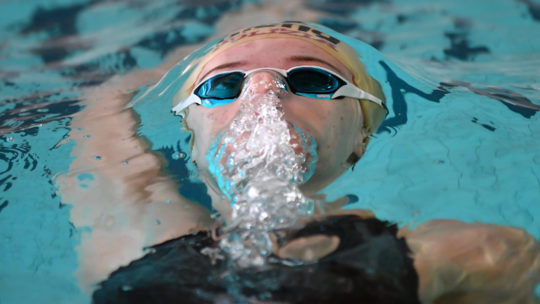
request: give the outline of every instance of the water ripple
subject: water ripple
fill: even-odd
[[[11,146],[0,146],[0,190],[5,192],[10,189],[20,173],[13,169],[17,168],[24,170],[34,171],[36,169],[38,162],[38,157],[30,152],[30,146],[26,143],[22,144],[14,144]]]

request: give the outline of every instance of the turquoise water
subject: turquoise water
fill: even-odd
[[[279,1],[205,1],[200,4],[187,2],[93,1],[4,1],[0,3],[0,136],[0,303],[84,303],[88,301],[77,285],[74,274],[78,267],[77,247],[93,227],[92,221],[75,220],[73,214],[79,201],[100,200],[116,190],[100,186],[99,170],[114,164],[132,169],[137,163],[135,157],[113,159],[98,147],[84,155],[88,142],[102,138],[96,128],[86,127],[84,117],[116,117],[132,115],[136,138],[146,141],[145,152],[160,155],[167,179],[174,180],[181,195],[209,207],[209,199],[188,161],[189,135],[179,129],[179,118],[169,114],[170,104],[137,103],[134,107],[109,113],[105,109],[112,103],[106,98],[93,98],[90,93],[115,83],[114,94],[139,96],[163,74],[124,84],[120,80],[141,69],[158,68],[163,62],[179,60],[194,47],[229,31],[224,24],[235,23],[236,28],[250,25],[254,22],[306,18],[373,45],[379,52],[367,58],[369,71],[382,82],[389,102],[390,113],[359,163],[327,189],[329,200],[348,194],[353,202],[346,208],[368,208],[379,217],[405,224],[418,224],[432,219],[445,218],[518,226],[540,239],[540,87],[538,83],[540,66],[540,3],[531,0],[513,1],[320,1],[310,0],[290,9]],[[74,176],[77,195],[70,196],[63,191],[66,176]],[[107,130],[112,143],[127,140],[117,135],[120,126]],[[264,20],[248,17],[255,11],[267,12]],[[112,213],[113,206],[99,211]],[[95,199],[91,193],[103,195]]]

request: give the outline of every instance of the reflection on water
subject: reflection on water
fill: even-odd
[[[1,2],[0,85],[2,119],[0,125],[0,220],[1,240],[0,301],[8,303],[31,302],[85,302],[73,280],[73,272],[87,288],[114,269],[143,254],[142,248],[209,224],[209,210],[195,202],[208,201],[189,156],[189,134],[182,131],[178,119],[169,114],[170,104],[139,104],[128,110],[123,106],[159,79],[173,64],[201,44],[238,27],[287,19],[313,20],[372,44],[392,60],[373,61],[367,71],[376,70],[375,77],[391,84],[384,93],[392,98],[389,116],[358,165],[333,184],[327,194],[331,200],[347,194],[359,198],[350,208],[368,208],[380,217],[404,223],[420,223],[433,218],[450,218],[521,226],[540,239],[540,225],[535,215],[540,213],[538,134],[540,89],[536,82],[539,65],[537,33],[540,26],[533,1],[502,1],[491,4],[489,12],[466,1],[450,1],[433,4],[417,1],[375,3],[371,1],[275,1],[264,4],[253,1],[156,2],[120,1],[63,1],[51,4],[28,2]],[[40,287],[24,293],[29,282]],[[172,156],[186,154],[183,159]]]

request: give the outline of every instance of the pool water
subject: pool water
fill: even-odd
[[[200,45],[240,27],[296,19],[316,22],[372,45],[378,51],[367,69],[383,82],[390,113],[354,170],[349,170],[324,191],[329,201],[347,195],[351,202],[346,208],[371,209],[379,218],[412,225],[443,218],[518,226],[540,240],[540,71],[540,3],[533,0],[493,1],[328,1],[324,0],[286,1],[136,1],[38,0],[21,2],[5,1],[0,2],[0,264],[0,303],[87,303],[88,297],[78,286],[81,244],[101,225],[113,232],[138,234],[134,238],[154,240],[136,230],[136,224],[126,224],[119,230],[110,230],[109,218],[122,222],[120,215],[141,202],[163,201],[166,206],[179,195],[210,209],[210,200],[189,159],[189,134],[180,129],[179,118],[170,114],[170,104],[142,102],[126,108],[126,100],[136,100],[175,63]],[[155,235],[170,233],[162,230],[169,218],[136,216],[156,223]],[[160,171],[145,171],[149,164],[162,164]],[[108,243],[89,243],[106,252]],[[161,207],[144,210],[160,214]],[[172,186],[174,193],[159,190]],[[141,194],[141,187],[153,194]]]

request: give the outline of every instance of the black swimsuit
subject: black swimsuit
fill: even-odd
[[[168,241],[151,248],[151,253],[113,272],[93,295],[93,303],[310,303],[343,303],[398,304],[418,303],[418,278],[405,240],[396,236],[397,226],[375,219],[363,219],[353,215],[338,215],[311,222],[299,229],[288,230],[278,242],[281,246],[298,238],[318,235],[337,236],[340,242],[336,250],[313,263],[298,263],[292,266],[273,255],[265,266],[242,269],[232,268],[227,260],[217,259],[214,264],[208,255],[200,252],[205,248],[218,248],[218,243],[206,232],[200,232]]]

